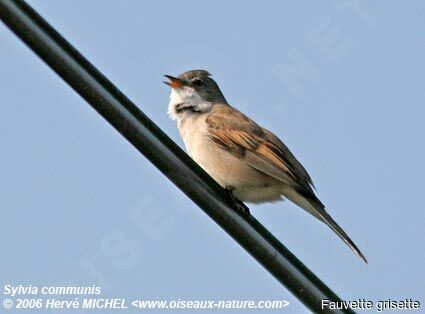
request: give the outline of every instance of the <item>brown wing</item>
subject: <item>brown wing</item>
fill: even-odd
[[[254,168],[292,186],[303,189],[311,190],[312,181],[307,172],[285,145],[271,132],[262,128],[249,118],[235,109],[227,105],[217,105],[208,116],[206,120],[209,127],[209,132],[211,140],[224,149],[235,155],[236,157],[243,158]]]
[[[304,168],[284,144],[274,134],[267,130],[260,127],[253,121],[237,110],[227,105],[216,105],[209,115],[206,120],[209,127],[209,135],[212,141],[213,141],[222,148],[230,152],[237,157],[242,158],[252,167],[279,180],[288,184],[291,188],[285,196],[298,205],[326,224],[360,257],[367,263],[366,259],[362,253],[344,231],[331,217],[325,210],[325,207],[315,195],[311,187],[313,184],[310,177]]]

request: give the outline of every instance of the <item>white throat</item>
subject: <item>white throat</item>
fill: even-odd
[[[205,102],[199,95],[195,90],[189,87],[185,87],[177,89],[172,88],[170,98],[168,109],[168,114],[172,120],[176,120],[180,118],[181,114],[177,111],[176,107],[192,107],[199,111],[208,111],[212,104],[209,102]]]

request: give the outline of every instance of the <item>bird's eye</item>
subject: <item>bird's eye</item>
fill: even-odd
[[[199,87],[204,85],[204,83],[201,79],[197,78],[195,78],[192,80],[192,84],[195,86]]]

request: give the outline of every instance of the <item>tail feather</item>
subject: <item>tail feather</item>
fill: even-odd
[[[293,189],[288,189],[283,192],[287,198],[305,210],[323,222],[338,235],[355,254],[359,257],[367,264],[367,260],[363,254],[360,250],[345,232],[336,222],[326,211],[324,206],[312,191],[306,195],[297,191]]]
[[[363,254],[353,241],[350,238],[346,233],[335,221],[325,210],[326,209],[322,208],[318,210],[316,208],[321,219],[319,219],[323,222],[333,230],[351,249],[354,253],[358,256],[367,264],[367,260]]]

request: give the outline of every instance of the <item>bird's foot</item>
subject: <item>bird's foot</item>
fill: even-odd
[[[236,198],[233,193],[234,189],[233,187],[226,187],[225,189],[227,193],[233,204],[235,210],[236,210],[245,216],[250,216],[250,211],[248,207],[241,201]]]
[[[236,208],[237,212],[238,211],[242,214],[248,217],[251,215],[250,212],[249,208],[242,202],[238,200],[234,203],[235,208]]]

